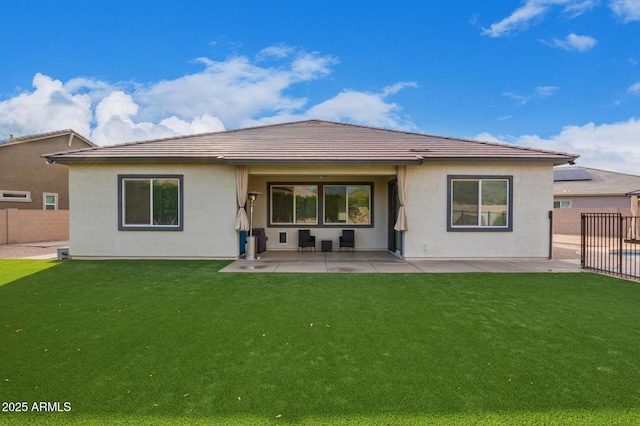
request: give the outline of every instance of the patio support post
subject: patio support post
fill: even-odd
[[[397,166],[398,197],[400,205],[398,212],[398,217],[394,229],[397,231],[406,231],[408,228],[407,219],[405,210],[406,200],[406,190],[407,170],[407,166]]]

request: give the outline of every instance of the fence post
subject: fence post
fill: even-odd
[[[623,218],[621,213],[618,213],[619,225],[618,246],[618,270],[620,274],[623,274],[623,270],[622,266],[623,260],[623,243],[624,237],[623,230],[624,232],[623,225]]]
[[[586,217],[585,213],[581,213],[581,268],[584,269],[585,267],[585,253],[586,227],[585,225],[586,221]]]

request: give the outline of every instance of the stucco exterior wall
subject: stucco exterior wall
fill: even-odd
[[[239,243],[235,225],[237,211],[235,167],[206,164],[145,164],[89,165],[75,164],[70,166],[70,253],[73,258],[234,258],[239,254]],[[404,233],[404,256],[409,259],[432,258],[546,258],[549,253],[549,212],[553,207],[553,170],[550,164],[526,163],[449,163],[441,162],[408,167],[407,201],[408,231]],[[248,190],[262,192],[254,206],[254,228],[265,228],[268,237],[267,250],[297,250],[297,229],[310,228],[320,250],[320,240],[330,239],[337,251],[339,234],[343,228],[356,229],[356,250],[386,250],[388,246],[388,183],[395,179],[395,167],[374,167],[330,169],[321,167],[251,167]],[[332,183],[371,182],[373,186],[374,227],[269,227],[267,212],[268,182],[306,183]],[[184,229],[180,231],[118,231],[118,174],[181,174],[184,178]],[[447,179],[448,175],[503,175],[513,177],[513,230],[508,232],[447,232]],[[279,244],[278,232],[287,232],[288,244]]]
[[[387,188],[389,181],[395,179],[396,171],[396,166],[364,166],[342,167],[320,166],[295,167],[251,166],[250,170],[249,189],[264,193],[258,199],[254,206],[254,228],[265,228],[265,232],[268,238],[267,245],[267,250],[297,250],[298,244],[298,229],[311,229],[311,234],[316,236],[317,247],[320,251],[320,240],[333,240],[333,250],[338,250],[338,242],[342,229],[355,229],[356,250],[385,250],[387,246],[388,204]],[[282,227],[276,226],[268,227],[267,205],[268,189],[268,184],[276,182],[321,184],[340,183],[373,183],[373,227],[364,227],[349,225],[342,227],[316,227],[303,226]],[[287,244],[279,244],[279,232],[287,232]]]
[[[69,167],[70,185],[70,255],[75,258],[236,258],[238,251],[238,243],[235,229],[236,205],[236,180],[235,167],[206,164],[140,164],[88,165],[77,164]],[[118,231],[118,174],[183,174],[184,208],[184,229],[180,231]]]
[[[426,163],[420,166],[408,167],[407,201],[408,230],[405,234],[404,249],[404,256],[409,259],[431,258],[546,258],[549,253],[549,224],[548,212],[553,209],[553,170],[551,164],[505,163],[446,163]],[[447,232],[447,175],[498,175],[513,176],[513,230],[509,232]]]

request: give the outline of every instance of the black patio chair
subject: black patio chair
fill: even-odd
[[[310,230],[298,230],[299,240],[298,249],[301,249],[303,253],[305,247],[313,247],[314,253],[316,250],[316,240],[315,236],[310,235]]]
[[[339,251],[341,252],[343,247],[352,249],[352,252],[355,251],[355,231],[353,230],[344,230],[343,229],[342,234],[339,238]]]

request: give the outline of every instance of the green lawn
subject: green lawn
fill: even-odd
[[[640,284],[592,274],[225,274],[217,272],[226,262],[200,261],[4,261],[0,261],[0,399],[5,410],[25,401],[28,413],[0,413],[0,424],[381,424],[637,424],[640,420]],[[46,404],[63,412],[35,412],[42,402]]]

